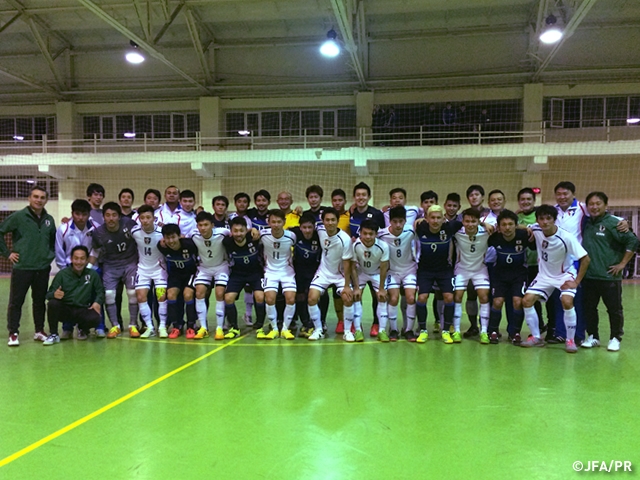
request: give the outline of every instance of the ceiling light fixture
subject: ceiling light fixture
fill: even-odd
[[[327,34],[327,40],[322,44],[320,48],[320,52],[323,56],[330,57],[335,57],[340,54],[340,48],[336,40],[337,36],[336,31],[332,28]]]
[[[545,20],[546,25],[542,31],[540,37],[540,41],[546,44],[552,44],[558,42],[562,38],[563,34],[562,30],[557,26],[557,18],[551,13]]]
[[[126,138],[136,138],[136,133],[132,132],[126,132],[122,135]]]
[[[20,135],[16,135],[12,137],[14,138],[13,139],[17,141],[24,141],[24,136]]]
[[[249,136],[251,133],[251,131],[247,130],[239,130],[238,133],[239,135],[244,136]]]
[[[139,49],[139,47],[134,41],[130,41],[131,49],[129,49],[125,55],[126,60],[130,63],[135,64],[139,64],[145,61],[145,57],[144,56]]]

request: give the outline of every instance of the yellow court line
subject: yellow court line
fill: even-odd
[[[158,378],[93,412],[47,436],[9,456],[0,461],[0,468],[29,453],[45,444],[78,427],[128,400],[180,372],[194,365],[225,348],[245,338],[245,336],[241,336],[226,344],[222,345]]]
[[[276,346],[289,347],[314,347],[316,348],[324,346],[338,346],[361,345],[365,344],[370,345],[379,345],[381,342],[338,342],[311,342],[302,340],[301,342],[295,342],[287,341],[287,343],[281,342],[273,342],[249,344],[235,345],[233,347],[272,347]]]

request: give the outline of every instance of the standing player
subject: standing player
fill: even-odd
[[[247,229],[252,229],[252,223],[248,215],[249,207],[251,201],[249,195],[243,191],[234,195],[234,203],[236,211],[229,214],[228,220],[230,221],[237,217],[241,217],[245,219]],[[251,326],[253,325],[252,319],[252,315],[254,296],[250,289],[245,289],[244,299],[245,307],[244,321],[246,325]]]
[[[195,203],[195,195],[193,191],[189,190],[185,190],[179,193],[180,208],[180,212],[178,215],[178,223],[182,235],[187,238],[191,238],[197,231],[196,222],[196,215],[194,211]]]
[[[485,344],[490,343],[487,331],[490,313],[489,296],[490,282],[488,272],[484,260],[488,245],[489,232],[484,226],[480,225],[480,215],[476,209],[470,208],[463,212],[462,228],[455,233],[454,240],[456,245],[457,259],[455,266],[454,323],[454,343],[460,343],[460,323],[462,312],[462,299],[470,283],[472,283],[480,303],[480,314],[481,322],[480,343]]]
[[[106,338],[112,339],[120,336],[121,330],[118,320],[118,308],[116,302],[116,290],[119,282],[123,283],[126,289],[130,317],[129,324],[129,334],[131,338],[138,338],[140,334],[137,328],[138,307],[135,286],[135,281],[138,259],[136,243],[130,232],[136,224],[133,220],[121,216],[120,206],[114,202],[107,202],[103,208],[104,224],[97,228],[93,233],[92,249],[89,263],[94,266],[97,260],[101,261],[103,273],[103,281],[105,289],[105,309],[112,326]]]
[[[309,336],[309,340],[314,341],[324,338],[320,309],[317,304],[321,296],[329,286],[334,285],[344,304],[343,310],[344,314],[345,331],[350,331],[354,316],[353,301],[353,293],[351,287],[351,262],[353,255],[351,241],[349,235],[338,229],[338,212],[332,208],[325,208],[322,214],[323,225],[318,227],[318,234],[323,252],[320,264],[309,288],[308,307],[310,318],[314,325],[314,332]]]
[[[270,193],[266,190],[262,189],[254,193],[254,199],[255,207],[248,210],[247,215],[251,221],[252,226],[260,231],[268,227],[268,215],[271,198]]]
[[[287,230],[297,226],[299,226],[299,222],[302,211],[302,207],[296,207],[295,211],[291,208],[293,201],[291,193],[287,191],[283,191],[278,194],[277,199],[277,203],[279,207],[285,216],[285,220],[284,229]]]
[[[91,183],[87,188],[86,193],[88,201],[91,206],[90,217],[95,228],[98,227],[104,223],[103,212],[101,206],[105,196],[105,190],[102,185],[95,183]],[[63,218],[63,223],[65,223]]]
[[[265,314],[264,293],[262,285],[263,269],[261,250],[259,242],[255,241],[247,231],[247,221],[241,217],[235,217],[230,221],[231,231],[231,236],[224,239],[222,243],[229,257],[231,264],[229,280],[226,288],[225,299],[227,319],[230,327],[224,338],[237,338],[240,334],[237,321],[237,313],[235,302],[239,292],[247,285],[252,289],[255,302],[257,318],[254,328],[261,329],[264,323]]]
[[[346,194],[344,190],[339,188],[334,190],[331,195],[332,207],[338,212],[339,216],[338,224],[338,228],[348,234],[350,233],[350,212],[345,209],[346,201]]]
[[[549,205],[541,205],[536,211],[537,223],[531,227],[535,239],[538,255],[539,273],[528,288],[523,299],[524,314],[526,322],[531,332],[529,339],[520,345],[524,347],[539,347],[544,346],[544,342],[540,337],[538,319],[533,305],[540,298],[547,300],[556,289],[560,290],[560,298],[564,311],[564,322],[567,334],[565,348],[568,353],[577,353],[577,347],[574,339],[576,331],[576,311],[574,307],[574,299],[577,288],[585,275],[590,263],[590,258],[575,236],[555,225],[558,214],[556,208]],[[573,264],[574,257],[579,260],[579,270],[577,274]]]
[[[493,301],[489,321],[490,343],[495,344],[499,343],[499,326],[501,319],[501,313],[505,300],[512,301],[513,311],[512,317],[508,319],[507,329],[511,340],[514,345],[520,345],[521,341],[520,333],[523,321],[522,300],[527,284],[526,251],[530,244],[527,230],[517,228],[518,220],[517,215],[509,210],[503,210],[497,217],[499,231],[494,232],[489,239],[489,246],[494,248],[496,253],[496,261],[495,266],[490,277]]]
[[[213,226],[216,228],[224,228],[229,229],[229,219],[227,213],[229,202],[228,198],[222,195],[218,195],[212,199],[213,217]]]
[[[167,280],[167,270],[164,256],[158,249],[157,245],[163,237],[160,227],[156,227],[153,207],[143,204],[138,211],[138,219],[139,225],[132,227],[131,234],[137,245],[138,251],[138,264],[135,283],[135,290],[140,314],[147,328],[139,337],[144,338],[149,338],[156,335],[153,321],[151,308],[148,302],[148,291],[153,287],[157,298],[160,321],[158,330],[162,339],[167,337],[166,323],[167,317],[167,304],[166,300]]]
[[[196,335],[195,326],[197,317],[195,307],[193,281],[196,273],[198,250],[192,239],[180,238],[181,233],[178,224],[167,224],[162,227],[163,244],[158,242],[157,248],[165,257],[168,271],[167,286],[167,308],[168,320],[172,327],[168,334],[168,338],[173,339],[177,338],[182,334],[183,324],[182,308],[178,304],[178,298],[181,293],[186,307],[187,327],[185,338],[194,339]],[[161,330],[160,337],[164,336]]]
[[[362,306],[361,300],[363,288],[370,282],[376,293],[378,301],[377,311],[380,327],[377,339],[382,342],[389,342],[390,338],[386,331],[388,315],[387,310],[387,294],[384,284],[389,267],[389,248],[386,243],[376,238],[379,226],[372,220],[364,220],[360,226],[360,238],[356,240],[353,247],[354,253],[354,259],[352,271],[354,306],[354,317],[355,335],[349,330],[345,331],[343,338],[349,342],[355,341],[360,342],[365,341],[361,326]]]
[[[166,224],[179,224],[179,216],[181,209],[179,201],[179,197],[180,191],[176,186],[172,185],[166,188],[164,193],[165,197],[165,203],[159,207],[159,210],[157,214],[158,220],[158,225],[162,226]]]
[[[322,214],[325,208],[322,206],[323,192],[324,194],[322,187],[318,185],[312,185],[306,188],[305,195],[310,208],[302,213],[304,214],[309,213],[313,215],[316,219],[316,225],[322,224]]]
[[[389,295],[388,317],[392,336],[394,331],[397,331],[397,313],[401,287],[403,286],[407,303],[407,320],[404,326],[404,336],[407,341],[415,342],[416,338],[413,328],[416,312],[415,298],[417,285],[417,267],[415,258],[415,233],[411,226],[406,226],[406,211],[404,207],[398,206],[389,210],[390,226],[381,230],[378,234],[379,238],[388,244],[389,250],[389,271],[385,285]]]
[[[445,212],[445,221],[450,221],[457,220],[462,221],[458,214],[461,206],[461,202],[460,195],[454,192],[448,194],[446,198],[444,206]]]
[[[119,192],[118,199],[122,212],[122,216],[132,218],[136,214],[136,210],[132,208],[133,202],[135,197],[132,189],[128,188],[124,188]]]
[[[276,297],[281,287],[286,303],[283,316],[283,324],[280,336],[288,340],[292,340],[296,337],[288,330],[295,312],[296,286],[295,274],[292,264],[292,249],[297,241],[296,235],[289,231],[284,230],[285,216],[281,210],[275,209],[268,212],[268,220],[269,228],[262,230],[260,240],[262,246],[265,265],[264,280],[264,293],[266,305],[266,314],[271,324],[271,330],[267,335],[261,327],[257,333],[257,338],[273,339],[278,337],[277,313],[276,308]]]
[[[406,201],[407,193],[405,189],[401,188],[395,188],[389,191],[390,201],[389,208],[400,206],[404,207],[407,212],[407,224],[413,225],[415,222],[421,215],[420,209],[416,206],[406,206]],[[385,223],[386,226],[390,226],[389,213],[388,209],[384,211]]]
[[[454,340],[451,336],[450,329],[453,324],[454,310],[453,283],[454,274],[451,260],[453,235],[463,226],[457,221],[444,222],[444,209],[437,205],[432,205],[427,211],[427,221],[418,223],[416,227],[416,237],[419,243],[419,257],[417,275],[417,282],[419,294],[416,308],[417,312],[420,334],[417,339],[417,343],[423,343],[427,341],[428,335],[426,326],[427,318],[426,302],[433,286],[437,285],[442,294],[444,303],[442,337],[443,343],[450,344],[460,340],[460,333],[454,333]],[[436,323],[440,326],[437,318]]]

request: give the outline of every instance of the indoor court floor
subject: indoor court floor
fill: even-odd
[[[506,343],[483,346],[476,340],[465,340],[459,345],[445,345],[432,336],[426,344],[395,343],[381,344],[368,336],[370,306],[365,306],[366,342],[349,345],[334,335],[335,317],[329,317],[330,337],[319,342],[274,340],[258,342],[248,329],[241,338],[226,341],[148,340],[132,340],[125,336],[114,340],[67,341],[47,348],[34,341],[30,307],[24,307],[19,348],[0,345],[0,378],[1,390],[0,479],[365,479],[480,479],[562,479],[589,475],[574,472],[574,462],[630,460],[633,470],[640,467],[640,328],[640,283],[629,282],[624,287],[626,332],[620,353],[606,352],[609,329],[606,314],[601,307],[601,334],[605,346],[568,355],[561,344],[538,349],[522,349]],[[8,278],[0,280],[0,311],[6,312]],[[618,471],[614,476],[635,475]]]

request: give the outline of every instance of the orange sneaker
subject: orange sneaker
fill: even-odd
[[[167,338],[174,339],[178,338],[181,334],[181,330],[177,328],[172,328]]]
[[[195,329],[189,328],[186,330],[185,337],[187,339],[194,339],[194,338],[196,335]]]
[[[109,339],[113,339],[118,337],[120,335],[121,331],[119,327],[117,326],[113,326],[109,331],[106,337]]]
[[[139,338],[141,335],[136,326],[134,325],[133,325],[129,327],[129,332],[130,338]]]

